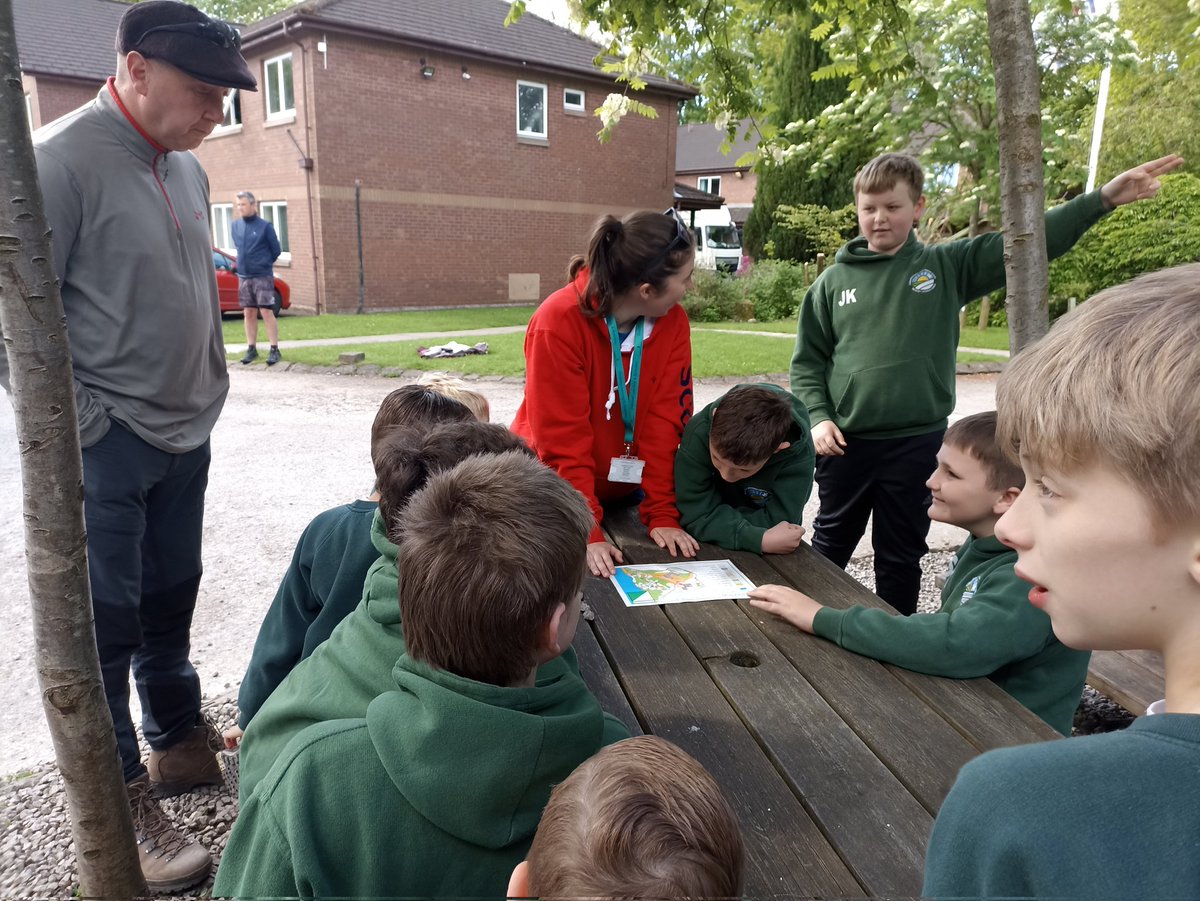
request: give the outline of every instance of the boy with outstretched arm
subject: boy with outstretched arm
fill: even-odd
[[[785,390],[770,384],[738,385],[693,417],[685,427],[675,463],[676,500],[683,528],[697,540],[710,542],[730,550],[743,550],[758,553],[790,553],[797,548],[805,531],[799,524],[812,488],[814,461],[807,409]]]
[[[1066,647],[1054,637],[1048,616],[1028,603],[1029,586],[1013,572],[1018,555],[995,536],[996,523],[1020,494],[1025,480],[1020,468],[1008,460],[996,440],[996,413],[986,412],[964,418],[951,426],[937,455],[937,468],[927,481],[933,500],[927,516],[965,529],[971,534],[957,555],[942,592],[939,612],[900,617],[883,610],[856,606],[845,609],[827,608],[798,591],[781,586],[762,586],[751,591],[752,604],[854,652],[923,673],[956,678],[988,677],[1062,734],[1069,735],[1085,681],[1090,653]]]
[[[1002,233],[926,246],[915,237],[914,226],[924,210],[924,175],[916,158],[892,152],[873,159],[855,176],[854,191],[861,234],[838,251],[835,265],[824,271],[806,294],[799,313],[797,342],[791,366],[791,391],[807,405],[812,425],[820,509],[814,524],[813,548],[844,568],[872,516],[876,593],[903,614],[915,613],[920,581],[920,559],[926,552],[928,490],[924,488],[955,400],[955,364],[959,333],[958,311],[966,302],[1005,286]],[[1046,242],[1050,259],[1063,255],[1102,215],[1118,206],[1157,194],[1159,177],[1183,164],[1179,157],[1167,156],[1122,173],[1098,190],[1077,197],[1046,212]]]
[[[391,669],[393,688],[370,701],[363,716],[320,723],[299,733],[243,804],[224,854],[213,893],[241,897],[491,897],[526,854],[551,790],[604,744],[605,720],[598,703],[577,675],[539,681],[537,670],[569,648],[579,619],[587,537],[595,520],[585,499],[559,476],[522,451],[474,456],[430,478],[398,516],[399,601],[407,648]]]
[[[1054,326],[1047,337],[1015,357],[998,382],[999,434],[1004,447],[1019,455],[1028,486],[997,525],[997,535],[1018,552],[1017,574],[1034,585],[1028,600],[1049,615],[1056,635],[1068,646],[1093,649],[1148,649],[1162,652],[1166,670],[1166,713],[1137,719],[1123,731],[988,752],[964,766],[941,809],[929,843],[923,898],[1034,897],[1195,899],[1200,896],[1200,390],[1200,265],[1191,264],[1144,275],[1094,296]]]
[[[552,792],[527,857],[514,871],[508,885],[508,898],[659,898],[734,899],[741,895],[745,852],[737,819],[712,777],[697,760],[663,738],[646,734],[606,747],[580,766]]]

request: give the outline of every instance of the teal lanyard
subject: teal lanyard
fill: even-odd
[[[625,426],[625,434],[626,454],[631,451],[636,413],[642,351],[644,318],[638,317],[633,330],[634,340],[629,373],[628,386],[624,377],[624,371],[621,358],[621,343],[615,320],[611,315],[606,317],[614,358],[614,375],[619,398],[621,415]]]

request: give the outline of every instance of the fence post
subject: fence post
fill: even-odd
[[[816,265],[816,274],[819,278],[825,267],[826,256],[823,252],[817,254]]]

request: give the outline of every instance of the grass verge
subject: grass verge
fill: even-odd
[[[285,313],[280,320],[280,335],[283,340],[299,340],[387,335],[420,332],[440,332],[448,336],[458,331],[482,328],[527,325],[535,306],[522,306],[362,314],[326,314],[319,316],[292,316]],[[230,318],[223,321],[223,342],[229,344],[238,344],[246,342],[242,318]],[[260,344],[266,338],[261,322],[259,329]]]

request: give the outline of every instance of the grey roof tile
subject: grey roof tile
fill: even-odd
[[[736,162],[744,153],[756,149],[758,145],[757,133],[752,131],[749,138],[742,137],[751,126],[750,119],[745,119],[738,123],[737,136],[728,154],[721,154],[720,147],[726,134],[710,124],[687,124],[678,126],[677,138],[676,173],[701,172],[734,169]]]
[[[116,53],[115,40],[118,23],[129,5],[111,0],[14,0],[14,21],[21,69],[26,73],[101,80],[115,72]]]

